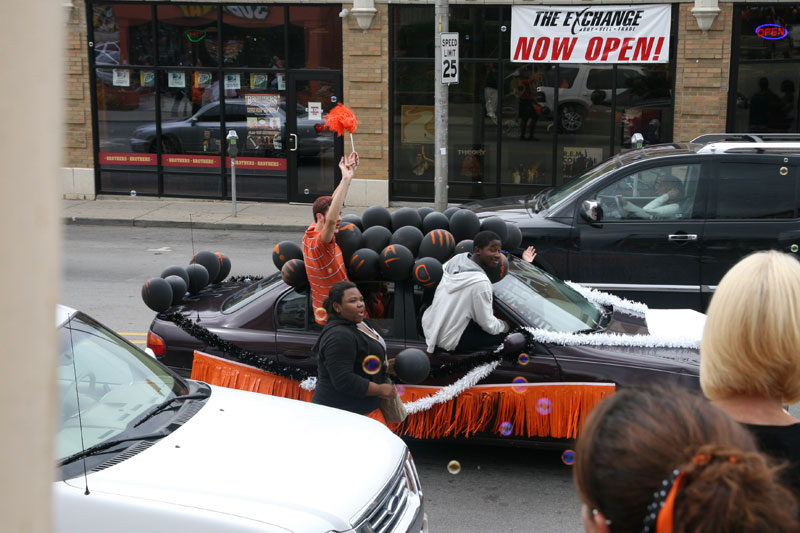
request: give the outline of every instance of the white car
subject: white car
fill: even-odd
[[[382,425],[366,417],[303,402],[218,387],[178,377],[155,360],[85,314],[59,306],[56,321],[61,343],[58,374],[62,410],[56,437],[57,480],[53,485],[55,532],[110,532],[176,531],[209,532],[254,531],[336,532],[419,531],[427,529],[421,489],[412,457],[403,442]]]

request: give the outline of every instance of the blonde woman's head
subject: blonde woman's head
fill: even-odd
[[[778,399],[785,403],[800,402],[800,263],[794,257],[775,251],[754,253],[740,261],[723,277],[710,304],[701,346],[700,382],[705,395],[712,400],[741,396],[751,396]]]

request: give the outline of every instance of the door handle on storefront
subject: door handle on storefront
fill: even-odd
[[[289,137],[294,140],[294,143],[292,148],[290,148],[290,151],[296,151],[298,146],[298,142],[297,135],[295,134],[289,134]]]
[[[697,241],[697,235],[695,234],[668,234],[668,241]]]

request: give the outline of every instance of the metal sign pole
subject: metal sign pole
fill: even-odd
[[[236,192],[236,158],[232,156],[231,160],[232,186],[232,213],[233,217],[237,217],[237,208],[236,203],[237,199]]]
[[[226,138],[228,141],[228,154],[231,160],[231,182],[232,204],[232,216],[237,218],[236,195],[236,157],[238,154],[238,135],[235,130],[229,130]]]
[[[442,57],[441,34],[449,30],[448,0],[436,0],[435,7],[435,115],[435,187],[434,208],[441,212],[447,208],[448,200],[448,161],[447,154],[448,132],[448,106],[449,86],[442,82]]]

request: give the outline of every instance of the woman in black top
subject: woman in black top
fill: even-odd
[[[800,497],[800,421],[782,407],[800,401],[800,262],[790,255],[775,251],[754,253],[742,260],[727,272],[720,282],[709,306],[701,347],[700,383],[706,396],[716,405],[752,432],[763,451],[779,461],[789,463],[783,477]]]
[[[386,348],[382,337],[364,322],[365,308],[363,297],[354,283],[344,280],[333,285],[323,304],[329,318],[312,350],[316,353],[318,361],[318,378],[312,402],[365,415],[378,411],[372,417],[382,420],[379,409],[380,399],[392,399],[397,395],[394,385],[385,383],[386,363]]]

